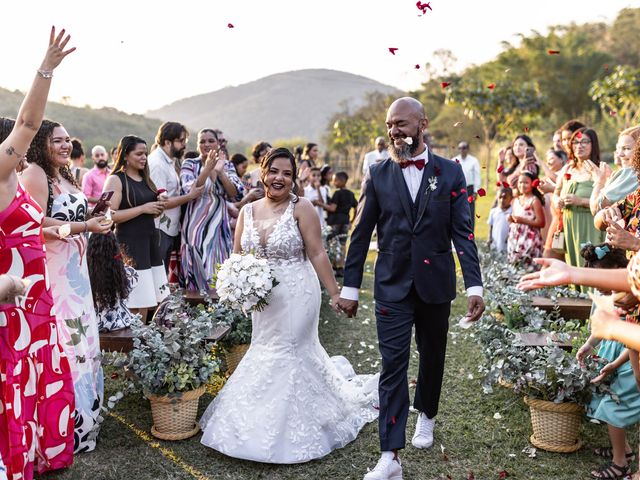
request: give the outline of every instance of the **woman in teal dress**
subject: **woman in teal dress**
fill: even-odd
[[[590,173],[585,165],[588,159],[597,167],[600,163],[600,155],[598,139],[595,130],[588,128],[582,128],[574,132],[570,141],[571,149],[567,165],[560,171],[556,188],[553,199],[555,206],[562,211],[563,227],[565,242],[565,261],[572,266],[583,266],[583,260],[579,254],[581,245],[586,243],[599,244],[604,240],[604,233],[595,228],[592,214],[590,210],[590,199],[593,187],[593,183]],[[586,287],[579,287],[582,291],[586,291]]]
[[[615,399],[610,395],[594,395],[587,411],[588,416],[607,424],[611,447],[601,447],[594,450],[595,454],[606,458],[610,461],[590,473],[596,478],[622,478],[631,473],[629,463],[636,458],[626,438],[625,429],[640,422],[640,392],[637,387],[632,367],[629,361],[629,353],[623,344],[613,340],[599,340],[592,335],[577,352],[577,359],[581,361],[599,345],[597,355],[607,361],[597,380],[601,381],[611,375],[610,389],[619,398]],[[627,263],[625,250],[613,247],[607,243],[598,245],[585,245],[580,252],[587,268],[625,268]]]

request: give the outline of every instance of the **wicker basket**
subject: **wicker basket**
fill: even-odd
[[[239,344],[241,345],[236,345],[228,349],[225,354],[225,359],[227,367],[227,371],[230,376],[235,370],[250,346],[250,344]]]
[[[535,447],[552,452],[567,453],[576,451],[582,447],[582,443],[578,437],[584,411],[583,407],[575,403],[569,402],[557,404],[553,402],[525,397],[524,401],[530,408],[533,433],[529,440]]]
[[[199,427],[196,421],[199,399],[205,391],[205,385],[200,388],[177,395],[158,395],[147,393],[144,395],[150,400],[153,422],[151,433],[156,437],[165,440],[180,440],[192,437],[199,431]]]

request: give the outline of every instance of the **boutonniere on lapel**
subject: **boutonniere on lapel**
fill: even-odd
[[[438,181],[436,176],[430,176],[432,177],[428,178],[428,187],[431,191],[435,191],[436,190]]]

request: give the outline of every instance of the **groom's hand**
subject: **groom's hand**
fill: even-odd
[[[350,319],[356,315],[358,307],[358,301],[350,300],[341,297],[337,303],[338,308],[344,312]]]
[[[482,297],[476,295],[468,296],[468,311],[467,316],[470,322],[476,321],[480,318],[485,309],[485,305]]]

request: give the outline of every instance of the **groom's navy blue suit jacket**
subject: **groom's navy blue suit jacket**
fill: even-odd
[[[373,229],[377,226],[378,246],[378,255],[375,267],[375,298],[383,301],[396,302],[403,300],[409,293],[413,285],[422,301],[429,304],[452,302],[456,295],[456,279],[455,266],[451,245],[452,239],[459,256],[466,288],[482,285],[476,245],[473,240],[468,195],[465,191],[466,183],[462,168],[459,164],[428,152],[428,161],[424,168],[421,186],[413,203],[399,164],[390,159],[374,164],[370,170],[370,177],[360,199],[344,272],[344,286],[360,288],[362,282],[363,270]]]

